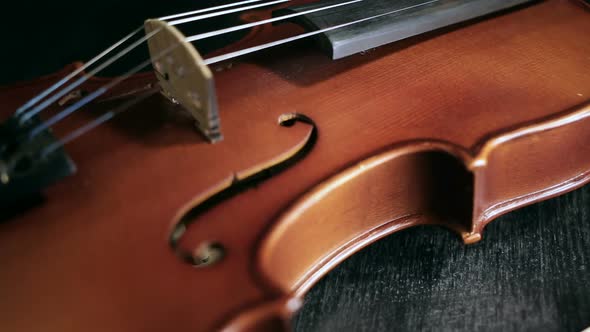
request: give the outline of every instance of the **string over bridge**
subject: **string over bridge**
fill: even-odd
[[[223,140],[220,128],[220,119],[218,113],[218,107],[213,76],[211,71],[198,52],[191,43],[187,42],[185,36],[173,26],[161,20],[153,19],[145,22],[144,26],[147,34],[159,31],[148,40],[148,44],[153,66],[165,96],[173,102],[181,105],[193,116],[197,128],[210,142],[214,143]]]

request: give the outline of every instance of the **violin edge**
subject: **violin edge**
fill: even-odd
[[[432,141],[410,142],[402,146],[398,145],[355,164],[315,186],[291,205],[273,224],[261,241],[257,256],[257,265],[264,281],[273,285],[275,289],[282,290],[283,295],[270,304],[265,303],[238,314],[225,325],[222,331],[247,330],[253,326],[262,326],[281,317],[284,331],[288,331],[288,321],[299,308],[306,293],[331,270],[351,256],[371,244],[400,230],[419,225],[436,225],[445,227],[457,233],[467,245],[481,241],[484,229],[493,220],[516,209],[561,195],[579,188],[590,182],[590,153],[580,153],[570,169],[544,167],[539,161],[552,156],[554,161],[563,160],[563,155],[579,144],[590,140],[590,133],[586,139],[578,137],[579,132],[590,132],[590,100],[550,119],[541,119],[495,135],[471,151],[449,143]],[[304,239],[293,235],[309,233],[309,223],[303,223],[298,219],[309,211],[321,205],[331,188],[339,188],[359,174],[365,174],[364,170],[385,165],[392,160],[414,153],[427,151],[440,151],[460,162],[473,177],[473,211],[470,225],[418,214],[400,216],[354,235],[333,251],[325,253],[295,279],[291,267],[294,257],[309,255],[304,246],[313,242],[313,238]],[[529,173],[538,180],[538,170],[545,170],[543,188],[536,190],[520,187],[529,193],[523,195],[513,192],[503,192],[500,186],[485,191],[490,177],[506,176],[504,182],[514,185],[515,179],[496,166],[511,160],[516,161],[524,149],[538,158],[520,158],[522,169],[531,169],[531,163],[540,166]],[[286,254],[282,248],[298,251],[297,255],[285,256],[275,254]],[[539,146],[540,134],[545,142],[540,149],[535,150],[534,145]],[[380,177],[379,181],[388,183],[392,179]],[[339,206],[348,206],[341,201]]]

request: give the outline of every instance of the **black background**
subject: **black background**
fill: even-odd
[[[496,220],[487,229],[481,242],[471,246],[464,246],[455,235],[442,228],[422,227],[397,233],[369,247],[345,262],[320,282],[307,297],[303,310],[293,319],[296,331],[474,331],[579,331],[590,326],[590,186],[564,196],[526,208]],[[27,2],[13,3],[3,8],[1,64],[4,68],[0,83],[6,84],[54,72],[72,61],[89,59],[115,41],[142,24],[144,19],[204,7],[221,2],[174,0],[76,2],[63,0],[58,2]],[[235,18],[229,17],[222,21],[211,21],[191,27],[196,30],[213,29],[235,23]],[[198,46],[201,49],[212,49],[224,44],[224,39]],[[128,66],[126,61],[106,74],[115,74]],[[138,58],[147,54],[140,52],[133,56]]]

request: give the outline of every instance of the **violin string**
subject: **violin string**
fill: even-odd
[[[329,27],[298,35],[275,41],[228,53],[203,60],[208,65],[227,60],[276,46],[284,44],[316,35],[338,29],[375,19],[381,17],[386,16],[427,5],[440,1],[441,0],[433,0],[414,5],[407,7],[372,16]]]
[[[219,62],[279,45],[308,37],[322,33],[361,23],[370,20],[434,3],[441,0],[432,0],[423,3],[360,19],[341,24],[299,35],[268,43],[233,52],[228,53],[205,60],[207,65]],[[165,50],[152,59],[148,59],[132,69],[120,77],[100,88],[91,94],[85,97],[73,105],[60,112],[50,119],[34,128],[28,138],[34,137],[98,97],[150,64],[167,54],[180,44],[176,44]]]
[[[208,12],[227,8],[239,6],[246,4],[263,1],[265,0],[245,0],[247,1],[236,2],[218,6],[214,7],[210,7],[202,9],[185,12],[171,15],[158,18],[159,20],[166,21],[182,17],[205,13]]]
[[[23,124],[52,104],[70,92],[107,67],[133,50],[160,31],[159,28],[147,34],[143,37],[118,53],[114,56],[108,59],[91,71],[72,83],[24,114],[20,118],[20,123]]]
[[[20,107],[15,113],[16,116],[19,116],[43,99],[73,78],[85,70],[108,54],[115,49],[136,35],[143,30],[143,26],[138,28],[102,52],[98,55],[87,62],[82,66],[78,68],[74,71],[33,98]]]
[[[166,22],[170,25],[173,26],[177,25],[196,21],[229,14],[233,13],[240,12],[262,7],[288,2],[293,0],[274,0],[276,1],[267,2],[260,4],[253,5],[232,9],[225,10],[217,12],[206,14],[196,16],[187,18],[170,21]]]
[[[269,19],[254,22],[236,26],[218,30],[199,34],[187,37],[185,40],[187,42],[192,42],[228,33],[253,27],[275,22],[289,19],[295,17],[300,16],[331,9],[348,5],[364,1],[365,0],[354,0],[346,2],[327,6],[308,10],[292,14],[285,15]]]
[[[76,129],[60,139],[45,147],[41,152],[41,158],[44,158],[54,152],[58,149],[71,142],[90,131],[107,122],[114,118],[116,116],[122,113],[158,92],[160,88],[156,87],[144,92],[139,96],[130,100],[113,110],[108,111],[97,118]]]
[[[157,29],[149,33],[98,66],[90,72],[74,82],[20,117],[20,122],[24,123],[64,96],[71,91],[85,82],[91,77],[95,75],[143,43],[151,38],[161,30]],[[101,88],[86,96],[77,102],[51,118],[45,122],[32,129],[28,136],[29,140],[43,131],[60,121],[104,93],[111,88],[123,81],[128,76],[124,75],[106,86],[108,89]],[[351,3],[362,1],[363,0],[354,0],[349,2],[316,9],[312,11],[318,11],[337,7],[347,5]],[[213,35],[218,35],[223,33],[227,33],[227,29],[223,29],[210,33]],[[267,5],[285,2],[291,0],[277,0],[277,1],[261,4]],[[269,21],[277,21],[280,19],[287,19],[295,15],[286,15]],[[253,24],[245,24],[245,25],[235,27],[233,31],[243,29]],[[146,61],[141,65],[141,69],[132,72],[135,73],[150,64]],[[233,10],[248,10],[245,8],[241,7]],[[208,37],[200,37],[201,40]],[[263,21],[261,24],[269,23]],[[181,21],[179,24],[186,23]]]
[[[43,148],[40,154],[42,158],[46,157],[58,149],[82,136],[90,131],[111,120],[120,114],[125,112],[146,99],[152,96],[156,93],[161,90],[160,86],[158,83],[156,86],[144,91],[138,96],[120,105],[113,110],[108,111],[93,120],[70,132],[63,137]],[[162,52],[162,56],[164,56],[175,48],[175,46],[166,51]],[[168,82],[173,83],[175,78],[173,78]],[[188,74],[195,69],[189,69]]]
[[[102,95],[111,89],[151,64],[152,59],[148,59],[136,66],[119,77],[104,85],[75,103],[61,111],[46,121],[39,124],[30,131],[27,137],[29,140],[35,137],[42,132],[64,119],[84,106]],[[167,54],[180,44],[176,44],[163,51],[156,57],[154,57],[153,61],[156,61]]]
[[[85,82],[91,77],[97,74],[154,36],[159,30],[154,31],[145,36],[114,56],[108,59],[102,64],[72,84],[41,104],[37,105],[42,100],[75,77],[83,72],[117,48],[142,31],[145,27],[141,26],[93,58],[82,66],[78,68],[27,102],[16,110],[15,115],[20,118],[20,124],[24,123],[64,96],[71,91]],[[173,21],[168,24],[176,25],[204,19],[259,7],[290,1],[291,0],[278,0],[273,2],[261,4],[254,6],[242,7],[224,11],[203,15],[181,21]],[[158,19],[163,20],[203,13],[250,3],[262,1],[263,0],[248,0],[245,1],[197,10],[163,17]]]

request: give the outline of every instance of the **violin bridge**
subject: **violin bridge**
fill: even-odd
[[[220,121],[214,83],[213,74],[193,45],[185,41],[185,36],[174,27],[160,20],[147,20],[144,24],[146,35],[153,34],[148,40],[148,45],[153,66],[165,96],[175,103],[179,104],[189,111],[195,120],[196,127],[212,144],[223,139],[220,128]]]

